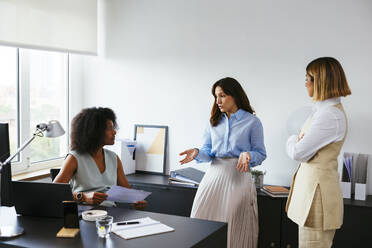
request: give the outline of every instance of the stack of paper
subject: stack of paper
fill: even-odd
[[[365,200],[367,193],[367,188],[369,183],[368,176],[368,166],[370,157],[371,156],[367,154],[353,153],[344,152],[344,156],[342,174],[341,181],[340,183],[344,198],[352,198],[353,194],[356,200]]]
[[[139,224],[119,225],[116,223],[113,224],[113,233],[125,239],[130,239],[163,233],[174,231],[174,228],[168,226],[150,218],[151,217],[146,217],[144,218],[136,219],[128,221],[126,222],[139,222]]]
[[[273,197],[287,197],[289,193],[289,190],[287,188],[280,186],[270,186],[266,185],[260,190],[267,194]]]
[[[108,196],[107,200],[110,201],[116,202],[131,203],[135,203],[143,200],[151,194],[151,192],[149,192],[141,190],[129,189],[124,187],[113,185],[115,186],[112,186],[108,192],[107,191]]]

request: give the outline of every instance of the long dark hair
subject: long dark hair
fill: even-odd
[[[221,87],[225,94],[233,97],[235,101],[235,103],[239,109],[242,109],[252,114],[256,113],[255,112],[252,107],[251,108],[250,102],[245,92],[240,84],[236,79],[228,77],[221,79],[214,83],[214,84],[211,91],[213,96],[214,96],[215,100],[212,107],[211,113],[210,122],[212,126],[217,126],[221,118],[222,114],[216,103],[216,99],[215,90],[217,86]]]
[[[104,145],[105,133],[107,126],[107,121],[111,120],[115,129],[117,129],[116,116],[114,112],[109,108],[95,107],[90,108],[85,108],[73,118],[71,126],[71,150],[74,150],[80,153],[93,153],[97,151],[100,146]]]

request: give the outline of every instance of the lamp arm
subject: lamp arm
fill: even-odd
[[[0,165],[0,172],[1,170],[2,165],[4,165],[12,161],[19,153],[35,139],[36,133],[34,133],[32,137],[23,144],[18,150],[3,163],[0,163],[1,167]]]

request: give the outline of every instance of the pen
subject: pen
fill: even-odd
[[[138,224],[141,222],[137,221],[133,221],[131,222],[119,222],[115,224],[120,225],[127,225],[134,224]]]

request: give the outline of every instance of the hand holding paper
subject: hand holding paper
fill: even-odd
[[[152,193],[150,192],[149,192],[141,190],[130,189],[123,187],[115,185],[113,186],[112,186],[108,192],[107,191],[108,196],[107,200],[116,202],[131,203],[135,203],[141,201],[142,201]]]

